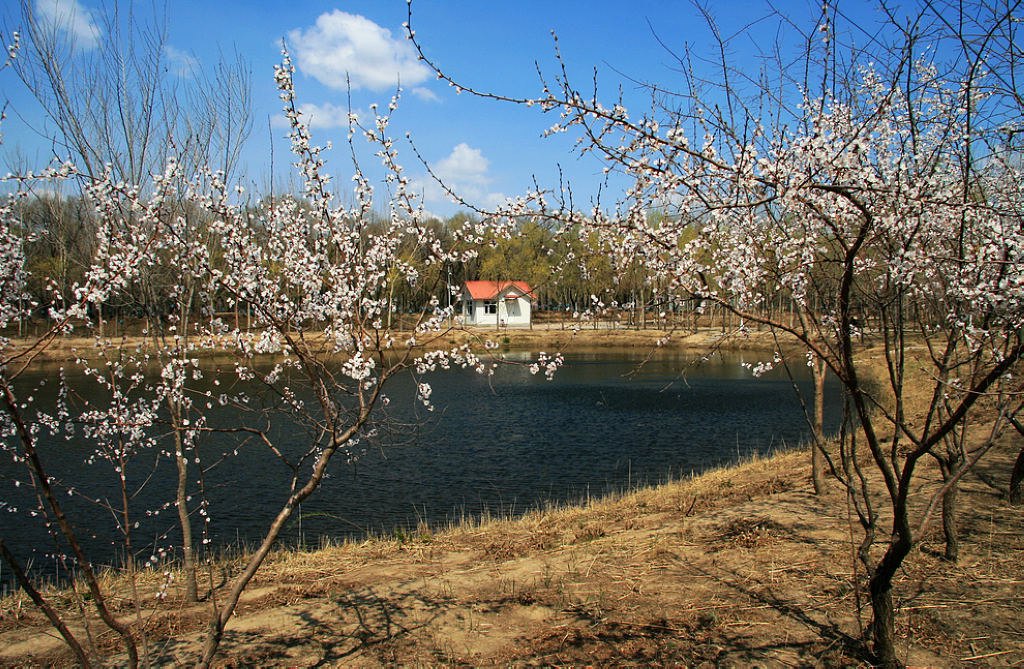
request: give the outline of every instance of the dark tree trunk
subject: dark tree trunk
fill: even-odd
[[[896,534],[869,581],[869,589],[873,618],[871,627],[874,661],[876,665],[885,669],[896,669],[904,666],[897,656],[896,647],[895,618],[895,610],[892,593],[892,583],[895,575],[912,546],[908,528],[905,523],[897,523]]]
[[[946,492],[942,501],[942,520],[945,543],[945,559],[951,562],[957,562],[959,557],[959,537],[957,517],[958,494],[959,490],[958,484],[954,483]]]
[[[1024,449],[1022,449],[1018,455],[1011,473],[1009,485],[1009,503],[1017,505],[1024,503]]]
[[[873,646],[872,650],[876,665],[885,669],[898,669],[903,667],[896,654],[895,615],[891,586],[892,575],[880,578],[877,572],[870,582],[869,587],[873,618],[871,626]]]

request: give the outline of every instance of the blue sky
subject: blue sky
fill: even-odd
[[[313,119],[314,139],[319,143],[334,142],[336,149],[328,156],[329,170],[344,185],[352,171],[344,145],[348,92],[343,81],[349,76],[353,109],[364,113],[373,101],[386,107],[400,75],[404,93],[392,124],[407,173],[418,180],[428,210],[446,216],[457,210],[430,182],[403,137],[408,131],[422,155],[468,199],[487,207],[530,188],[534,175],[542,185],[556,183],[559,165],[572,178],[579,199],[585,203],[596,188],[602,167],[591,159],[579,160],[571,152],[570,138],[541,139],[542,130],[556,120],[552,115],[457,94],[416,62],[402,28],[407,13],[405,0],[305,1],[171,0],[167,3],[169,63],[178,65],[176,76],[189,77],[195,68],[207,67],[220,52],[239,51],[248,61],[252,71],[254,128],[243,158],[246,179],[259,189],[266,183],[272,140],[276,164],[284,163],[287,148],[272,76],[282,37],[288,42],[298,69],[296,83],[299,99]],[[671,58],[654,34],[678,50],[687,42],[700,51],[712,45],[704,24],[689,2],[665,0],[595,1],[585,3],[544,1],[486,2],[463,0],[415,0],[413,25],[427,54],[461,82],[517,97],[540,94],[535,62],[548,74],[555,75],[551,30],[558,33],[562,53],[579,85],[587,85],[596,66],[607,99],[612,102],[620,83],[631,106],[641,111],[649,102],[629,78],[670,83],[678,79]],[[22,125],[22,118],[37,123],[38,111],[10,70],[0,73],[0,98],[9,103],[0,153],[46,160],[51,145]],[[75,34],[80,49],[101,49],[104,38],[95,19],[102,0],[31,0],[41,15],[62,16],[63,28]],[[770,13],[768,5],[760,0],[734,0],[712,8],[727,33]],[[799,22],[812,22],[818,4],[799,0],[774,4]],[[757,48],[745,38],[733,43],[736,58]],[[150,2],[137,2],[137,11],[152,11]]]

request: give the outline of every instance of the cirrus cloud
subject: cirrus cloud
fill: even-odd
[[[88,50],[94,48],[98,45],[101,32],[90,12],[76,0],[36,0],[34,4],[37,16],[43,21],[67,34],[77,47]]]
[[[164,46],[164,55],[171,71],[177,76],[183,78],[189,78],[195,75],[199,71],[200,67],[199,61],[194,55],[168,44]]]
[[[362,16],[335,10],[320,15],[313,26],[289,31],[287,38],[300,70],[331,88],[343,90],[350,84],[353,88],[380,91],[399,84],[414,86],[427,80],[431,72],[418,59],[414,49],[404,40],[395,38],[389,30]]]

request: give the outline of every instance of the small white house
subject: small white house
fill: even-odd
[[[527,327],[531,325],[533,295],[529,285],[522,281],[465,281],[462,297],[462,322],[467,325],[506,327]]]

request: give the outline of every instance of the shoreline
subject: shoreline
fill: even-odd
[[[467,343],[491,341],[499,345],[499,350],[565,352],[578,349],[630,348],[645,352],[662,350],[669,351],[773,351],[778,345],[769,331],[723,332],[720,327],[703,327],[694,332],[690,330],[640,329],[600,327],[596,328],[566,329],[555,324],[545,324],[534,328],[488,328],[462,327],[424,336],[426,344],[414,347],[426,351]],[[76,336],[57,336],[31,355],[32,362],[73,362],[78,356],[88,360],[102,342],[104,348],[132,349],[143,353],[156,351],[155,340],[152,336],[128,335],[115,338]],[[32,337],[21,337],[8,335],[10,358],[19,357],[38,340]],[[230,349],[199,348],[192,353],[201,356],[231,355]],[[393,337],[400,342],[413,332],[396,330]],[[789,340],[779,342],[784,349],[797,348],[797,342]],[[315,333],[306,339],[315,345],[324,339]]]
[[[473,519],[439,530],[426,529],[309,549],[277,548],[257,575],[227,631],[219,660],[222,666],[392,666],[396,664],[466,666],[687,664],[693,666],[803,665],[864,666],[849,580],[856,578],[842,492],[833,481],[823,499],[811,495],[807,449],[797,448],[657,485],[572,504],[530,511],[518,518]],[[901,609],[901,643],[907,663],[929,666],[994,666],[966,658],[992,653],[993,662],[1024,659],[1024,642],[1005,627],[1024,611],[1016,584],[1024,581],[1019,555],[1024,545],[1024,531],[1007,532],[1024,513],[989,494],[981,477],[965,481],[964,556],[958,568],[945,567],[936,550],[942,537],[926,538],[897,581],[898,592],[912,601]],[[139,581],[155,646],[164,648],[154,662],[181,664],[201,645],[209,603],[186,605],[175,581],[159,604],[160,569],[144,570]],[[74,660],[56,637],[45,633],[46,621],[19,592],[0,601],[0,662],[22,666],[71,666]],[[210,566],[217,587],[241,565],[240,556],[227,556]],[[111,593],[127,592],[127,579],[110,573],[103,578]],[[1005,447],[982,471],[989,476],[1012,452]],[[993,514],[1007,517],[997,534],[988,523]]]

